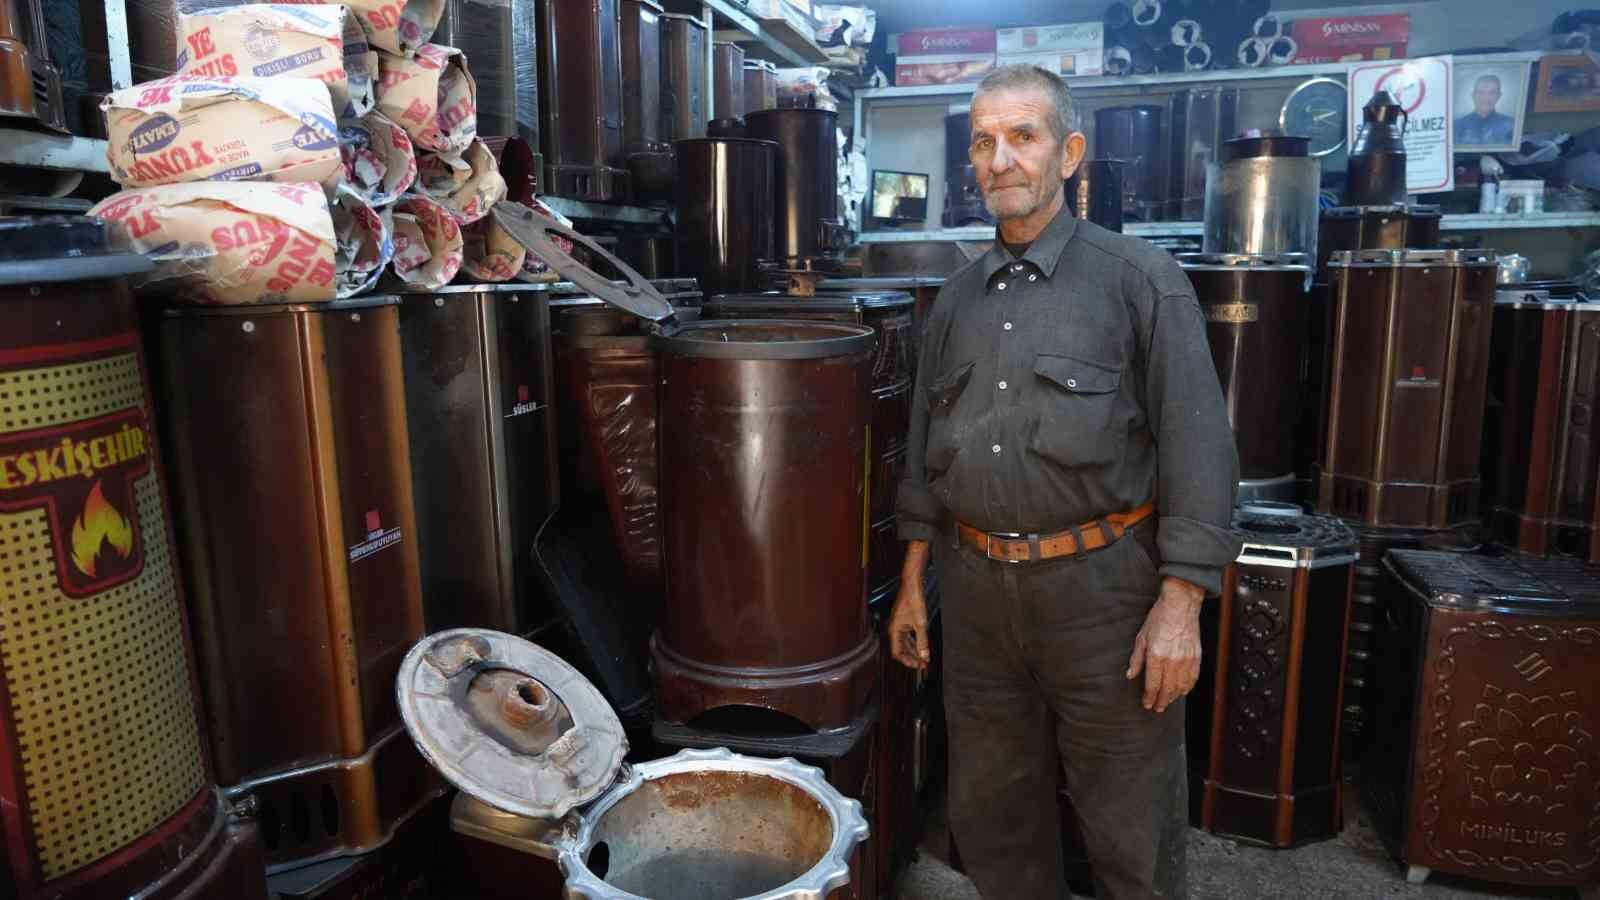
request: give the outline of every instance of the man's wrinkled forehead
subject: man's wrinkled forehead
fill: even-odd
[[[1044,133],[1049,134],[1049,119],[1053,113],[1051,101],[1045,91],[1034,89],[1003,89],[982,94],[975,98],[971,108],[971,125],[973,136],[1004,133],[1023,126]]]

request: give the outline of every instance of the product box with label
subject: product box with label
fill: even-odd
[[[1095,22],[1002,29],[997,30],[997,62],[999,66],[1019,64],[1036,65],[1065,76],[1103,75],[1103,23]]]
[[[1298,47],[1293,63],[1322,63],[1347,61],[1399,59],[1406,56],[1410,33],[1410,15],[1406,13],[1333,17],[1312,17],[1294,20],[1291,31]]]
[[[981,26],[959,26],[919,30],[900,34],[897,42],[896,85],[952,84],[976,82],[995,69],[996,61],[996,30]]]

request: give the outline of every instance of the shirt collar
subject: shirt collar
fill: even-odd
[[[1077,221],[1068,205],[1063,203],[1063,207],[1032,243],[1021,259],[1039,270],[1047,279],[1053,277],[1063,251],[1075,234]],[[983,260],[985,280],[992,279],[994,275],[1015,261],[1001,239],[997,228],[994,242]]]

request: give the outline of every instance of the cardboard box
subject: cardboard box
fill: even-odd
[[[1008,54],[997,55],[997,66],[1020,65],[1034,65],[1064,76],[1093,76],[1104,75],[1104,50],[1096,49],[1074,52],[1058,51]]]
[[[1102,22],[1080,23],[999,29],[996,33],[996,51],[1002,56],[1051,52],[1057,51],[1071,53],[1103,50],[1104,40],[1104,27]]]
[[[994,70],[996,63],[996,31],[982,26],[938,28],[907,32],[897,36],[896,85],[950,84],[976,82]]]
[[[1292,25],[1292,34],[1298,46],[1293,63],[1320,63],[1349,61],[1398,59],[1406,56],[1410,33],[1410,15],[1406,13],[1334,17],[1314,17],[1295,20]]]

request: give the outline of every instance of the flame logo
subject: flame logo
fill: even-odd
[[[74,523],[71,536],[72,559],[77,568],[90,578],[95,577],[97,559],[106,541],[124,559],[130,558],[133,550],[134,534],[132,526],[104,496],[101,481],[96,481],[88,496],[82,515]]]

